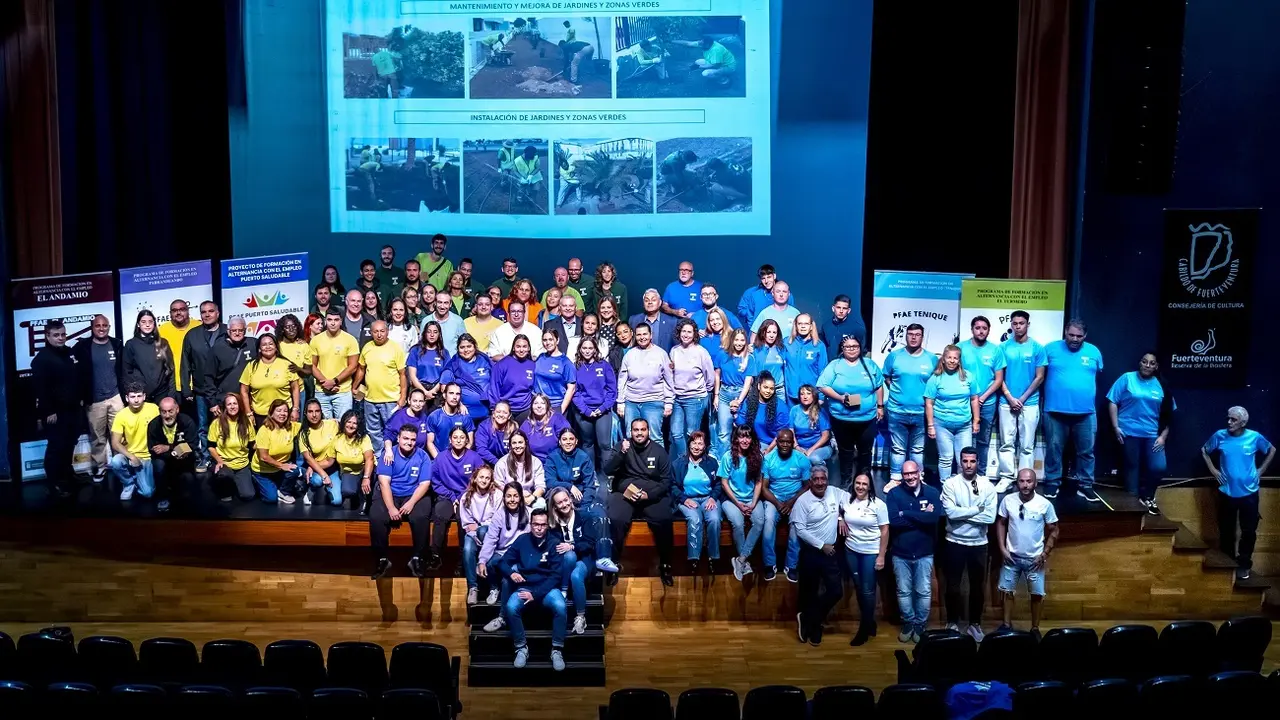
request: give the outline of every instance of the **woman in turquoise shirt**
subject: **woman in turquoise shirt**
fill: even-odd
[[[944,350],[932,375],[927,382],[924,393],[926,428],[928,437],[936,441],[939,459],[939,477],[943,482],[959,470],[959,450],[972,445],[973,433],[978,431],[980,419],[977,389],[961,365],[961,349],[954,345],[948,345]]]
[[[730,447],[721,457],[717,465],[717,475],[724,491],[724,500],[719,504],[724,520],[730,524],[736,551],[732,564],[734,576],[739,581],[752,572],[749,557],[762,533],[765,520],[765,506],[761,501],[763,456],[759,441],[749,427],[739,426],[734,429]],[[749,533],[744,530],[749,517],[751,524]]]
[[[802,313],[795,318],[790,336],[785,349],[784,375],[787,379],[786,390],[788,401],[792,406],[798,402],[799,387],[815,384],[819,375],[828,363],[826,345],[820,341],[817,327],[810,315]]]
[[[819,376],[816,387],[829,399],[828,407],[840,465],[841,489],[851,488],[855,473],[870,472],[872,451],[877,431],[877,424],[884,416],[884,379],[880,369],[873,361],[863,357],[861,344],[856,337],[849,336],[840,343],[841,357],[831,361]]]
[[[1117,379],[1107,394],[1111,424],[1124,453],[1124,478],[1126,490],[1136,495],[1152,515],[1160,514],[1153,496],[1167,467],[1165,445],[1173,412],[1177,408],[1172,396],[1164,386],[1159,375],[1159,364],[1155,352],[1148,352],[1141,357],[1138,370],[1125,373]]]
[[[779,392],[786,398],[785,391],[786,381],[785,376],[786,348],[785,341],[778,323],[772,320],[765,320],[756,334],[752,352],[756,360],[757,374],[766,371],[770,373]]]
[[[715,361],[716,377],[715,395],[717,399],[716,426],[713,436],[712,455],[717,458],[729,449],[729,436],[740,407],[745,401],[754,378],[759,372],[744,329],[730,330],[723,354]]]

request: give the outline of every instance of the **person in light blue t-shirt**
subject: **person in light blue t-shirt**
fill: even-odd
[[[1087,330],[1083,321],[1074,318],[1065,326],[1063,339],[1045,346],[1047,368],[1044,385],[1044,430],[1046,445],[1043,492],[1046,498],[1053,499],[1057,497],[1062,480],[1064,451],[1069,437],[1076,452],[1074,466],[1077,483],[1077,495],[1089,502],[1101,502],[1093,488],[1095,461],[1094,448],[1097,428],[1096,407],[1096,378],[1103,368],[1103,356],[1096,346],[1085,341]]]
[[[888,391],[887,404],[891,445],[890,480],[902,480],[902,464],[909,459],[922,466],[925,441],[924,400],[925,387],[937,364],[938,357],[923,348],[924,326],[914,323],[907,326],[905,347],[891,351],[884,361],[883,374]]]
[[[1047,366],[1047,356],[1042,346],[1028,335],[1030,316],[1026,311],[1018,310],[1011,313],[1010,323],[1014,336],[1000,346],[1006,364],[1001,398],[998,406],[1000,435],[999,466],[1000,481],[996,485],[997,493],[1006,493],[1013,485],[1017,470],[1033,468],[1036,431],[1039,423],[1040,410],[1039,397]]]
[[[936,441],[939,459],[938,469],[940,482],[944,482],[959,470],[960,450],[972,444],[972,433],[978,429],[979,422],[977,388],[961,365],[961,349],[954,345],[948,345],[925,387],[925,416],[928,436]]]
[[[1117,379],[1107,394],[1110,421],[1117,440],[1123,448],[1124,462],[1123,476],[1126,490],[1137,497],[1151,515],[1159,515],[1159,510],[1154,499],[1155,492],[1167,466],[1165,447],[1173,412],[1177,407],[1169,388],[1164,385],[1158,373],[1159,365],[1155,352],[1147,352],[1141,357],[1138,370],[1126,373]]]
[[[762,536],[762,554],[765,581],[772,581],[776,576],[776,528],[780,519],[789,526],[792,509],[797,498],[806,490],[811,472],[811,464],[805,454],[796,451],[794,430],[783,428],[777,435],[775,448],[764,456],[762,467],[763,484],[761,496],[764,501],[765,515]],[[789,530],[784,569],[785,576],[791,582],[798,582],[799,539],[793,530]]]
[[[1260,479],[1276,456],[1276,447],[1259,433],[1246,429],[1249,417],[1247,409],[1234,405],[1227,412],[1227,428],[1214,433],[1202,448],[1202,455],[1211,475],[1219,482],[1218,517],[1220,550],[1237,561],[1236,579],[1245,580],[1251,576],[1252,558],[1260,516]],[[1239,546],[1235,546],[1237,521],[1240,529]],[[1219,452],[1219,464],[1215,465],[1210,455]],[[1265,455],[1260,465],[1255,461],[1258,454]]]
[[[1003,353],[997,343],[989,342],[990,322],[985,316],[975,316],[971,321],[971,338],[960,344],[962,365],[967,375],[971,376],[971,381],[978,395],[979,407],[979,427],[975,433],[974,446],[978,453],[980,474],[987,475],[990,463],[989,450],[991,438],[995,425],[997,399],[1003,387],[1005,363]]]
[[[851,488],[856,474],[870,471],[872,451],[877,431],[877,425],[884,415],[884,385],[882,372],[874,362],[863,357],[861,342],[855,336],[848,336],[841,341],[841,356],[831,361],[818,378],[817,388],[828,400],[827,404],[840,467],[840,488]]]

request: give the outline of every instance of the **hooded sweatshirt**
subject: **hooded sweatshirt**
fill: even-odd
[[[207,398],[214,405],[225,393],[239,393],[239,380],[244,369],[248,363],[257,357],[257,338],[247,337],[238,344],[233,344],[227,339],[221,339],[214,344],[211,355],[211,360],[207,368],[208,384],[212,389],[212,396]]]
[[[537,490],[545,491],[546,487],[543,464],[537,457],[530,454],[530,472],[526,476],[522,463],[516,462],[514,474],[509,468],[508,456],[501,457],[494,465],[494,481],[497,486],[504,487],[513,480],[522,486],[523,493],[532,494]]]
[[[460,525],[464,527],[474,523],[478,528],[488,526],[501,505],[501,489],[494,488],[487,496],[479,493],[473,493],[470,498],[459,502],[458,511]],[[467,533],[474,538],[477,533]]]
[[[589,497],[594,498],[599,482],[590,455],[578,446],[570,455],[558,447],[548,455],[544,467],[548,496],[554,489],[562,487],[567,490],[576,486],[583,494],[583,503],[587,502]]]
[[[599,360],[577,367],[577,383],[572,403],[582,415],[589,416],[594,410],[600,410],[605,413],[612,412],[617,400],[617,387],[616,374],[612,366],[606,360]]]
[[[136,382],[143,386],[147,394],[147,401],[157,403],[173,389],[173,361],[166,342],[161,346],[158,333],[144,334],[136,331],[134,337],[124,345],[124,379],[125,385]],[[236,392],[239,390],[237,374]]]

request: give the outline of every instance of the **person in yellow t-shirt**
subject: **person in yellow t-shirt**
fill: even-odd
[[[184,346],[184,339],[187,332],[196,326],[190,322],[189,307],[187,301],[180,299],[172,301],[169,309],[170,320],[158,326],[158,334],[169,343],[173,357],[175,390],[182,391],[182,350]],[[192,368],[186,368],[189,373]]]
[[[210,453],[214,460],[212,484],[221,502],[229,502],[235,497],[245,501],[253,499],[256,492],[250,468],[250,445],[254,439],[253,427],[247,412],[243,411],[241,397],[233,393],[228,393],[222,398],[220,415],[211,421],[207,435]]]
[[[305,337],[303,325],[296,315],[290,313],[281,317],[277,324],[278,355],[289,363],[299,382],[300,401],[315,395],[311,373],[311,348]]]
[[[345,414],[339,422],[341,431],[333,442],[342,496],[351,499],[351,508],[360,507],[363,514],[368,514],[371,498],[372,479],[375,465],[375,459],[372,441],[362,428],[358,414],[353,410]]]
[[[357,339],[343,330],[343,310],[332,306],[325,318],[325,332],[312,337],[310,342],[312,369],[317,395],[326,419],[337,419],[353,406],[351,377],[356,373],[360,349]]]
[[[251,458],[250,465],[258,491],[265,502],[277,502],[281,504],[294,504],[295,500],[284,485],[297,477],[298,466],[295,461],[295,440],[302,427],[301,423],[289,421],[289,408],[286,401],[278,399],[272,402],[263,425],[258,429],[255,438],[255,451]],[[304,493],[304,503],[309,504],[309,495]]]
[[[290,421],[297,421],[299,417],[299,381],[289,362],[279,356],[279,346],[274,335],[267,333],[258,337],[258,357],[246,365],[239,378],[242,403],[249,407],[254,415],[255,427],[260,427],[272,402],[277,399],[286,401],[290,407]]]
[[[328,494],[331,505],[340,506],[342,499],[339,486],[334,476],[337,472],[334,445],[334,441],[338,434],[338,420],[324,419],[320,403],[313,398],[305,406],[305,420],[301,434],[300,451],[307,466],[305,474],[311,489],[322,488]],[[310,492],[305,497],[304,504],[309,504]]]
[[[407,357],[400,343],[389,342],[389,332],[386,321],[374,321],[371,327],[372,341],[364,346],[360,353],[356,383],[365,385],[364,418],[366,431],[373,437],[382,437],[385,425],[399,408],[405,405],[408,382],[406,375]]]
[[[145,388],[139,382],[130,382],[124,387],[127,406],[116,414],[111,427],[111,443],[114,454],[109,463],[109,468],[119,479],[122,485],[120,499],[126,501],[132,498],[135,491],[148,499],[154,491],[154,478],[147,436],[148,426],[151,420],[159,416],[159,406],[146,401],[147,394]]]

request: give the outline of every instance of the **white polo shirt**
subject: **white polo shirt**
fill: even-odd
[[[1015,557],[1026,559],[1038,557],[1044,552],[1045,529],[1048,524],[1057,524],[1058,518],[1054,506],[1041,495],[1035,494],[1030,501],[1023,503],[1017,493],[1011,493],[1005,497],[1000,506],[999,515],[1008,520],[1006,543],[1006,550]]]

